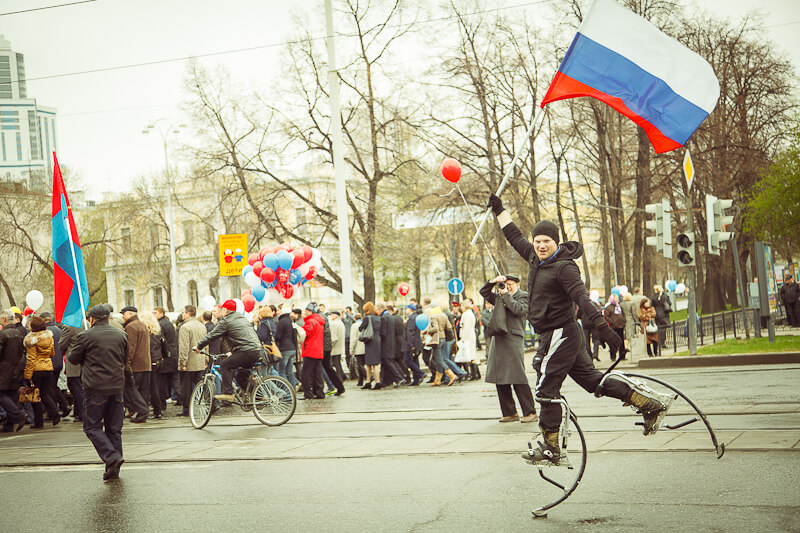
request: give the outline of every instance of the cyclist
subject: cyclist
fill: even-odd
[[[585,347],[584,335],[575,318],[575,305],[579,306],[584,320],[596,325],[600,338],[613,351],[621,348],[622,340],[607,324],[599,310],[590,301],[578,267],[574,260],[582,256],[583,248],[580,243],[572,241],[559,244],[559,228],[552,222],[545,220],[538,222],[532,230],[533,243],[529,242],[514,223],[498,197],[492,193],[487,206],[492,209],[507,240],[529,264],[528,293],[528,318],[540,339],[539,348],[534,358],[534,364],[538,377],[536,396],[541,399],[559,399],[562,382],[568,375],[584,389],[598,396],[611,396],[634,406],[644,415],[644,435],[657,431],[660,416],[666,409],[666,405],[651,393],[635,389],[631,383],[613,374],[603,380],[603,373],[595,369]],[[558,464],[560,459],[559,430],[562,415],[559,403],[542,402],[540,413],[540,428],[545,441],[522,453],[523,458],[534,463],[547,462]]]
[[[226,300],[219,309],[219,319],[215,328],[202,338],[193,349],[196,353],[214,340],[219,338],[224,337],[231,349],[231,355],[224,359],[220,365],[221,379],[221,394],[215,395],[215,399],[231,402],[235,401],[232,382],[233,378],[232,368],[249,368],[260,359],[262,347],[258,337],[250,322],[240,313],[236,312],[236,303],[232,300]],[[245,371],[239,373],[236,377],[240,386],[245,387],[249,372]]]

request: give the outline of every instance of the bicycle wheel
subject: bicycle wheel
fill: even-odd
[[[252,402],[256,418],[262,423],[269,426],[279,426],[288,421],[294,414],[296,407],[296,396],[293,388],[287,380],[278,376],[270,375],[261,379],[256,385],[252,394]]]
[[[204,379],[197,384],[193,390],[189,407],[190,420],[194,428],[201,429],[207,425],[211,417],[215,391],[216,387],[212,380]]]
[[[702,429],[696,422],[702,422],[706,427],[718,458],[721,458],[725,450],[725,444],[718,441],[717,437],[705,414],[688,396],[672,385],[655,377],[625,372],[625,376],[638,382],[643,386],[661,396],[662,400],[669,405],[665,414],[661,417],[658,432],[690,427],[687,429]],[[642,426],[643,422],[637,421],[636,426]]]
[[[561,459],[558,465],[534,465],[538,470],[539,476],[550,484],[537,492],[537,500],[552,502],[542,505],[533,511],[534,517],[543,517],[547,515],[547,510],[559,504],[568,498],[579,485],[585,470],[587,458],[587,449],[584,435],[573,412],[571,413],[565,432],[563,422],[559,438],[561,449]],[[540,432],[534,437],[532,445],[536,446],[536,440],[544,440]]]

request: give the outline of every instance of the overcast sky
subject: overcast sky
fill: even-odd
[[[0,0],[0,31],[11,44],[13,50],[25,54],[28,94],[42,105],[58,108],[58,162],[76,169],[93,192],[126,188],[137,175],[159,172],[164,166],[163,145],[159,134],[141,135],[141,131],[152,120],[163,118],[179,123],[184,120],[178,108],[183,98],[181,84],[186,65],[184,60],[128,68],[34,80],[41,77],[159,61],[254,47],[259,49],[212,56],[201,60],[207,64],[223,64],[238,84],[255,87],[268,85],[279,72],[280,45],[291,33],[291,21],[286,5],[307,9],[309,19],[319,18],[320,37],[324,36],[324,12],[322,0],[147,0],[97,0],[76,5],[9,15],[16,11],[71,2],[76,0]],[[750,10],[758,9],[764,14],[770,37],[787,53],[800,73],[800,0],[696,0],[696,4],[721,16],[737,20]],[[496,0],[486,1],[487,8],[497,6]],[[525,1],[508,2],[517,6]]]

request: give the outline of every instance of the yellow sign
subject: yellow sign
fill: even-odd
[[[690,191],[693,180],[695,173],[689,150],[687,149],[685,152],[683,163],[683,170],[687,184],[687,191]]]
[[[247,245],[247,234],[228,234],[224,235],[219,235],[219,254],[220,276],[237,276],[241,275],[243,267],[248,264]]]

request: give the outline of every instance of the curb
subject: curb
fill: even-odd
[[[682,368],[716,366],[729,366],[775,364],[800,364],[800,352],[778,352],[776,353],[758,353],[744,354],[665,357],[642,359],[638,361],[638,368]]]

